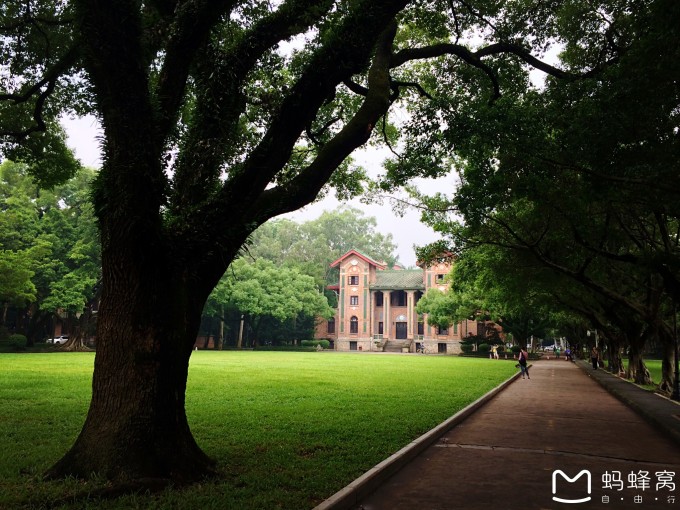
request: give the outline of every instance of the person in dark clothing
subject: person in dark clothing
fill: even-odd
[[[598,366],[599,356],[599,351],[598,349],[595,345],[591,350],[591,360],[593,369],[597,370]]]
[[[526,379],[530,379],[527,365],[528,355],[527,351],[523,349],[521,349],[518,360],[520,367],[522,375],[522,379],[524,379],[526,374]]]

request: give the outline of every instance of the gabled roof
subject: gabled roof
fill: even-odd
[[[423,273],[422,269],[411,269],[407,270],[385,270],[376,272],[376,282],[369,285],[370,289],[375,290],[424,290],[425,286],[424,284]]]
[[[358,258],[363,260],[369,264],[375,266],[379,269],[384,269],[387,267],[385,263],[378,262],[366,255],[357,250],[353,249],[347,252],[335,261],[330,264],[330,267],[334,267],[340,264],[342,261],[351,256],[355,256]]]

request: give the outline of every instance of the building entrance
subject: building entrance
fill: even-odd
[[[407,339],[407,323],[405,322],[396,322],[395,325],[395,338],[398,339]]]

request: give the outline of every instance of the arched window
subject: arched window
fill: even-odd
[[[350,318],[350,334],[358,334],[358,319],[355,315]]]

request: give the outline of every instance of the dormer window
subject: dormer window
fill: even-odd
[[[351,286],[357,286],[359,283],[359,276],[357,275],[351,275],[353,276],[348,276],[348,284]]]

